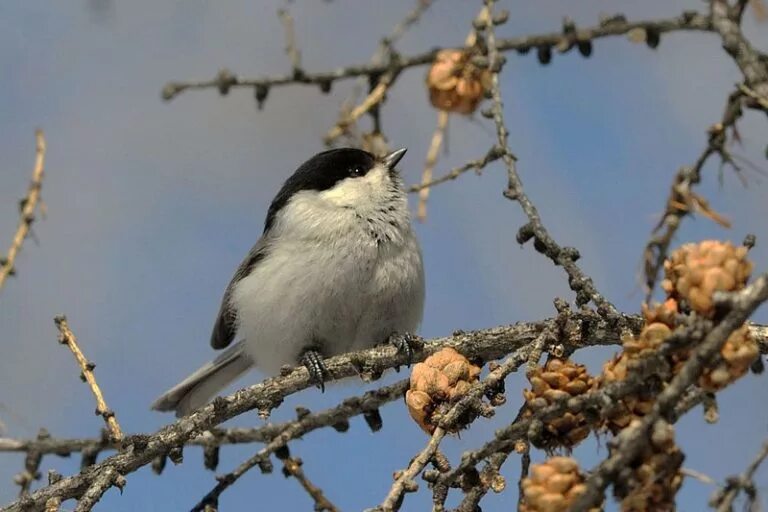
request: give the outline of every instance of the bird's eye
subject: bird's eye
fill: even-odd
[[[359,167],[354,167],[350,169],[350,175],[354,177],[359,177],[364,175],[364,174],[363,170]]]

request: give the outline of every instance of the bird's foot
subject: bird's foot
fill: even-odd
[[[311,349],[306,349],[299,358],[299,362],[305,366],[309,373],[311,383],[312,381],[323,393],[325,389],[324,382],[329,373],[324,361],[323,357],[317,350]]]
[[[387,342],[397,348],[398,352],[406,356],[407,365],[409,368],[412,362],[415,352],[421,349],[421,344],[416,336],[410,333],[407,332],[403,333],[394,333],[388,337]]]

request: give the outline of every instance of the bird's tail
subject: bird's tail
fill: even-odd
[[[244,342],[240,341],[228,349],[214,360],[206,364],[159,397],[152,405],[152,409],[160,411],[175,411],[177,417],[183,416],[206,403],[218,392],[251,367],[253,362],[244,352]]]

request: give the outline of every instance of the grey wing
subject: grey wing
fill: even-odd
[[[217,318],[214,325],[211,337],[211,346],[215,349],[221,349],[230,345],[236,335],[237,327],[237,312],[235,307],[231,303],[232,295],[236,284],[241,280],[247,276],[265,255],[267,247],[266,237],[262,237],[253,247],[238,268],[225,291]]]

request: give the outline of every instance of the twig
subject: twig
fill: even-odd
[[[622,469],[628,466],[649,442],[649,432],[658,420],[670,421],[676,405],[691,385],[695,383],[708,364],[718,353],[732,332],[744,323],[759,305],[768,299],[768,274],[761,276],[745,289],[737,293],[729,294],[716,293],[715,298],[721,307],[730,307],[729,311],[720,322],[708,331],[694,352],[670,382],[657,396],[651,412],[642,418],[636,426],[627,427],[612,442],[611,455],[597,466],[588,478],[586,484],[586,492],[579,498],[571,509],[572,512],[586,511],[602,501],[605,489],[617,476]]]
[[[19,223],[6,257],[0,257],[0,288],[1,290],[8,276],[15,274],[15,262],[18,255],[35,219],[34,213],[40,198],[44,170],[46,143],[42,130],[36,130],[36,153],[32,179],[25,197],[20,203],[21,214]]]
[[[759,467],[768,456],[768,442],[765,442],[755,458],[749,465],[741,475],[732,476],[726,479],[726,485],[723,489],[717,490],[710,500],[710,506],[716,508],[717,512],[732,512],[734,501],[742,490],[747,494],[750,503],[755,503],[757,496],[757,487],[753,479],[755,473]]]
[[[403,495],[408,487],[414,483],[413,479],[421,472],[437,451],[440,443],[445,435],[445,430],[438,426],[433,433],[431,438],[425,447],[411,462],[406,470],[400,472],[386,497],[378,509],[384,512],[398,511],[402,502]]]
[[[670,244],[684,217],[695,212],[708,209],[706,201],[692,191],[693,187],[701,182],[701,171],[711,156],[718,154],[723,162],[734,164],[726,147],[728,129],[733,128],[742,114],[741,103],[743,98],[741,93],[737,91],[729,96],[721,121],[709,129],[707,145],[692,167],[682,167],[676,175],[668,197],[664,215],[654,229],[651,237],[644,250],[644,268],[647,303],[650,299],[667,255]]]
[[[325,511],[330,512],[339,512],[339,510],[334,504],[329,501],[320,488],[313,484],[306,476],[302,468],[303,462],[300,458],[294,457],[288,457],[283,461],[284,475],[294,477],[311,497],[315,503],[314,511],[319,512]]]
[[[294,74],[294,75],[301,74],[301,55],[297,46],[295,33],[293,19],[289,11],[282,8],[278,10],[278,15],[283,24],[285,33],[286,43],[285,50],[291,62]]]
[[[89,386],[96,400],[96,414],[102,416],[109,430],[111,438],[114,442],[119,443],[123,438],[123,434],[115,416],[114,411],[108,408],[100,388],[97,382],[93,371],[95,364],[87,360],[81,350],[74,335],[68,325],[66,317],[63,314],[55,317],[54,321],[59,331],[59,342],[69,347],[81,369],[81,377]]]
[[[339,430],[346,428],[345,422],[355,416],[363,414],[402,397],[409,386],[406,378],[394,384],[366,392],[360,396],[355,396],[344,399],[342,404],[316,413],[311,413],[303,408],[297,409],[298,419],[291,421],[254,428],[233,427],[226,429],[214,428],[188,440],[186,446],[199,446],[210,449],[225,445],[233,444],[268,443],[284,432],[292,432],[296,435],[304,436],[309,432],[332,425]],[[34,452],[42,454],[51,454],[66,456],[76,452],[87,452],[97,454],[104,450],[121,448],[107,437],[87,439],[54,439],[46,432],[45,436],[30,440],[19,440],[7,438],[0,438],[0,452]],[[129,440],[139,436],[126,436]]]
[[[109,488],[113,487],[118,487],[122,491],[126,482],[124,478],[116,471],[112,468],[106,468],[101,474],[96,477],[91,485],[80,499],[75,509],[75,512],[87,512],[91,510]]]
[[[693,478],[705,484],[709,485],[718,486],[717,482],[713,478],[706,474],[696,470],[689,468],[684,467],[680,469],[680,473],[686,477]]]
[[[287,396],[314,385],[305,367],[297,367],[284,375],[267,379],[215,401],[149,435],[130,439],[127,449],[83,470],[79,473],[44,487],[30,494],[23,502],[18,500],[0,509],[4,512],[17,512],[42,509],[49,498],[58,497],[63,500],[80,497],[97,475],[107,467],[112,467],[125,476],[150,463],[159,456],[165,456],[169,451],[221,423],[244,412],[257,409],[266,414]],[[414,353],[412,362],[418,362],[446,346],[452,347],[471,359],[491,360],[500,358],[532,343],[545,327],[557,328],[556,319],[549,319],[538,322],[524,323],[467,332],[458,332],[451,336],[430,340]],[[331,380],[361,375],[375,376],[387,369],[405,365],[407,357],[392,346],[381,346],[330,358],[325,361]],[[622,333],[617,325],[590,311],[580,311],[571,317],[572,329],[567,333],[562,333],[559,342],[568,348],[620,344]],[[768,329],[764,326],[752,326],[751,331],[764,353],[768,350]],[[479,451],[467,461],[477,461],[507,445],[506,439],[488,445],[488,452]],[[621,321],[636,333],[642,328],[643,319],[637,316],[624,315]],[[542,413],[561,414],[563,409],[553,408],[552,412],[545,409]],[[593,399],[598,403],[607,398],[607,394]]]
[[[389,35],[383,37],[376,51],[369,62],[374,65],[383,63],[386,57],[392,58],[394,44],[416,23],[432,4],[434,0],[417,0],[416,4],[413,9],[409,11],[403,19],[394,26]],[[341,110],[342,119],[347,118],[349,112],[359,96],[360,90],[369,83],[370,79],[366,81],[367,75],[357,77],[357,84],[353,91],[352,96],[343,102]],[[373,130],[367,137],[375,137],[373,141],[378,142],[382,141],[381,130],[381,123],[378,107],[367,110],[373,120]],[[384,154],[388,149],[379,150],[378,144],[367,144],[365,134],[362,141],[356,141],[354,145],[361,146],[368,151],[375,154]],[[359,138],[355,126],[346,126],[344,132],[351,138]]]
[[[478,173],[489,164],[501,158],[503,151],[497,146],[493,146],[484,157],[470,161],[460,166],[456,167],[439,177],[425,183],[423,182],[419,184],[412,185],[406,190],[410,193],[417,192],[425,188],[430,188],[448,181],[454,180],[466,172],[474,169]]]
[[[237,480],[251,469],[257,466],[261,467],[264,472],[268,472],[265,468],[271,468],[269,456],[276,451],[286,446],[288,442],[302,436],[311,431],[326,426],[338,426],[353,416],[375,410],[381,405],[403,396],[409,385],[410,380],[406,379],[374,391],[367,392],[362,398],[354,397],[346,400],[340,405],[315,415],[308,415],[286,425],[279,433],[272,437],[267,445],[253,456],[242,463],[233,471],[223,476],[218,478],[218,483],[193,507],[192,512],[203,511],[207,505],[216,505],[221,494],[234,484]]]
[[[448,123],[449,115],[447,111],[438,110],[437,124],[431,140],[430,146],[427,153],[426,161],[422,176],[421,186],[419,192],[419,200],[417,214],[417,218],[422,222],[426,220],[427,210],[427,201],[429,196],[430,188],[429,184],[432,179],[432,175],[444,137]]]
[[[576,263],[580,256],[577,249],[569,247],[561,247],[551,236],[541,220],[537,209],[523,190],[523,185],[516,168],[516,158],[508,146],[508,131],[505,124],[499,74],[504,62],[500,52],[502,42],[496,40],[493,22],[486,22],[485,30],[488,58],[488,66],[491,73],[490,89],[492,101],[492,105],[486,114],[493,118],[497,133],[497,143],[502,152],[502,158],[508,170],[508,186],[504,196],[518,203],[528,219],[528,223],[519,230],[516,237],[519,244],[523,244],[534,238],[534,248],[549,258],[557,265],[562,267],[568,275],[570,288],[576,293],[576,304],[581,307],[591,301],[596,305],[600,314],[620,321],[620,315],[614,305],[602,296],[595,287],[591,278],[586,275]],[[492,17],[494,0],[486,0],[485,3]]]
[[[19,473],[14,476],[14,482],[20,487],[19,494],[19,498],[28,495],[32,482],[41,478],[39,470],[44,453],[37,449],[32,448],[27,451],[24,461],[24,469]],[[44,441],[51,437],[46,429],[40,429],[37,436],[37,441]]]
[[[328,144],[332,143],[335,139],[344,134],[349,126],[359,119],[362,115],[369,111],[383,100],[388,90],[394,83],[399,73],[396,69],[384,74],[380,79],[377,84],[360,104],[355,107],[345,116],[340,119],[334,127],[330,129],[324,137],[324,142]]]
[[[268,88],[296,84],[314,85],[327,89],[334,81],[366,76],[380,76],[390,71],[399,72],[405,69],[432,63],[436,54],[442,48],[438,48],[410,56],[401,56],[394,62],[373,63],[341,67],[327,72],[305,73],[298,77],[291,74],[255,79],[242,79],[228,73],[207,81],[183,82],[169,82],[163,89],[162,97],[166,100],[171,100],[181,93],[189,90],[214,88],[225,94],[232,88]],[[619,20],[578,30],[577,37],[583,41],[623,35],[634,29],[647,29],[659,34],[680,31],[699,31],[712,32],[713,28],[709,16],[690,12],[680,16],[666,19],[631,22]],[[499,51],[523,51],[545,46],[554,47],[564,38],[561,32],[498,40],[497,47]]]
[[[739,83],[737,86],[739,90],[747,96],[755,100],[758,105],[762,108],[768,111],[768,98],[759,94],[755,91],[743,83]]]

